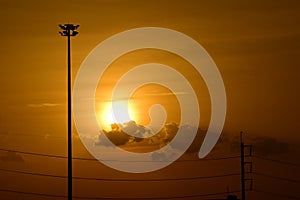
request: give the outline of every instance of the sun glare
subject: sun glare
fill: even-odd
[[[126,105],[126,101],[124,100],[120,101],[117,101],[115,102],[118,108],[123,108],[118,110],[117,109],[118,117],[118,121],[114,115],[112,109],[112,102],[110,102],[103,104],[102,109],[98,111],[98,122],[101,126],[102,128],[106,130],[110,130],[111,126],[111,124],[116,123],[122,123],[127,122],[131,120],[134,120],[135,122],[135,117],[134,112],[130,105],[129,106],[129,119],[128,116],[125,112]],[[121,110],[121,114],[120,112]]]

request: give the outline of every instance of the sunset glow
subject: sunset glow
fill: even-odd
[[[111,124],[118,123],[122,123],[127,122],[131,120],[135,121],[136,119],[135,112],[132,106],[131,107],[129,103],[129,114],[130,118],[128,118],[126,117],[126,113],[117,113],[121,116],[121,120],[119,120],[115,119],[112,109],[112,102],[105,102],[107,103],[102,103],[100,107],[101,107],[97,113],[97,119],[100,126],[105,130],[110,130],[111,126]],[[126,100],[116,101],[117,105],[125,108],[126,106]]]
[[[21,200],[114,199],[222,199],[273,200],[300,199],[300,116],[300,58],[300,1],[295,0],[261,1],[257,0],[233,1],[166,0],[162,1],[141,0],[39,1],[35,0],[17,1],[2,0],[0,4],[1,26],[1,58],[0,171],[0,200]]]

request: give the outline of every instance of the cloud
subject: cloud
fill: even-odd
[[[23,157],[18,154],[14,152],[6,152],[5,155],[0,156],[0,161],[15,162],[24,162],[24,161]]]
[[[107,141],[105,137],[107,137],[114,145],[119,146],[126,144],[130,139],[130,135],[127,134],[122,131],[116,130],[108,131],[108,132],[103,130],[103,133],[99,134],[98,138],[97,139],[94,144],[108,147],[109,146],[113,147],[113,145]]]
[[[102,134],[99,135],[96,142],[95,141],[95,145],[99,145],[110,146],[112,145],[104,139],[105,136],[114,144],[117,146],[126,145],[124,144],[133,143],[139,142],[145,139],[141,138],[142,137],[150,134],[150,130],[143,126],[137,124],[133,121],[129,121],[122,124],[111,124],[111,131],[108,131],[102,130]],[[135,137],[128,134],[126,133],[130,133],[133,134],[138,137]]]
[[[185,125],[179,128],[177,123],[166,123],[164,127],[159,132],[152,136],[144,138],[139,138],[142,136],[149,136],[152,131],[145,127],[137,124],[133,121],[131,121],[121,124],[111,124],[111,131],[107,131],[103,130],[101,134],[98,135],[95,145],[112,146],[112,144],[105,139],[108,138],[113,144],[117,146],[130,147],[137,147],[136,151],[143,151],[143,147],[150,147],[161,148],[168,144],[176,135],[179,130],[183,132],[186,137],[192,137],[192,132],[196,131],[197,134],[192,143],[189,147],[186,152],[189,153],[194,153],[199,151],[201,145],[206,132],[198,128],[191,126]],[[171,143],[171,147],[179,151],[183,151],[182,147],[187,145],[185,140],[179,140],[176,142]],[[164,159],[166,155],[158,154],[153,154],[152,157],[153,160],[160,160]],[[139,137],[135,137],[126,133],[127,132],[132,133]],[[168,155],[166,158],[169,158]]]
[[[248,145],[252,145],[253,149],[253,152],[258,154],[261,155],[268,156],[281,154],[288,153],[289,151],[289,144],[282,141],[280,141],[275,138],[267,136],[248,136],[246,142],[243,142]],[[240,139],[236,137],[237,138],[233,138],[230,142],[230,139],[225,139],[227,140],[223,142],[230,144],[230,147],[231,151],[238,152],[240,151]]]
[[[38,104],[27,104],[28,107],[35,108],[50,107],[54,107],[59,106],[62,104],[52,103],[40,103]]]
[[[283,142],[279,141],[274,138],[268,137],[256,137],[254,141],[253,147],[254,152],[256,152],[262,155],[266,155],[265,156],[273,154],[281,154],[289,152],[289,147],[288,143]]]
[[[146,135],[150,134],[150,130],[145,127],[141,125],[136,124],[136,122],[134,121],[128,121],[130,122],[123,123],[120,127],[121,129],[127,133],[129,133],[133,134],[138,137],[142,137]]]

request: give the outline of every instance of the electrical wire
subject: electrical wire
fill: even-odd
[[[78,199],[121,199],[127,200],[134,199],[181,199],[202,197],[215,196],[228,194],[228,192],[219,192],[217,193],[198,194],[190,195],[177,196],[163,197],[120,197],[88,197],[78,196],[74,196],[71,198]],[[15,190],[5,189],[0,189],[1,192],[5,192],[21,194],[28,195],[41,196],[57,198],[67,198],[67,196],[63,195],[58,195],[41,193],[29,192]],[[231,193],[237,193],[241,191],[239,190],[235,191],[231,191]]]
[[[30,152],[21,151],[6,149],[0,148],[0,151],[3,151],[10,152],[23,154],[37,156],[41,156],[46,157],[59,158],[66,159],[67,157],[68,156],[54,155],[45,154]]]
[[[147,182],[164,181],[184,181],[204,179],[219,178],[223,177],[236,176],[241,175],[238,173],[233,173],[231,174],[225,174],[210,176],[187,177],[179,178],[150,179],[113,179],[105,178],[83,177],[73,177],[73,179],[82,180],[109,181],[122,182]],[[31,152],[22,151],[7,149],[0,148],[0,151],[12,152],[21,154],[46,157],[63,159],[67,159],[67,156],[46,154]],[[67,178],[67,176],[56,175],[41,173],[30,172],[22,171],[7,169],[0,169],[0,171],[29,175],[38,176],[57,178]],[[15,193],[28,195],[43,196],[57,198],[66,198],[68,197],[63,195],[49,194],[39,193],[5,189],[0,189],[0,191],[5,192]],[[209,196],[215,195],[228,194],[224,192],[222,193],[200,194],[183,196],[165,197],[147,197],[142,199],[176,199],[193,198]],[[256,172],[251,172],[255,175],[272,179],[286,181],[294,183],[300,183],[300,181],[272,175]],[[272,159],[257,155],[252,155],[252,157],[259,159],[281,164],[297,167],[299,167],[300,165],[280,160]],[[223,160],[240,158],[240,156],[227,156],[229,157],[212,158],[197,160],[179,160],[175,162],[185,162],[206,161]],[[253,189],[254,192],[264,193],[268,195],[277,196],[283,197],[289,199],[300,199],[300,198],[288,195],[275,193],[262,190]],[[86,197],[74,196],[73,199],[140,199],[141,198],[132,198],[98,197]],[[76,157],[72,160],[94,161],[98,161],[97,159],[89,158],[79,158]],[[122,162],[126,162],[128,161],[116,160],[108,160],[111,161]],[[162,161],[153,161],[156,162],[164,162]],[[239,191],[231,191],[234,192],[241,192]],[[139,162],[145,162],[144,160]]]
[[[288,199],[300,199],[300,197],[296,197],[288,195],[276,193],[262,190],[254,189],[252,189],[252,191],[265,194],[272,196],[283,197],[281,198]]]
[[[47,194],[43,193],[29,192],[15,190],[5,189],[0,189],[1,192],[6,192],[20,194],[30,195],[39,196],[51,197],[58,198],[66,198],[68,197],[63,195]]]
[[[201,194],[187,195],[179,196],[161,197],[129,197],[131,198],[125,197],[101,197],[103,198],[95,197],[76,197],[76,196],[72,198],[79,199],[113,199],[121,199],[125,200],[140,199],[174,199],[179,199],[196,198],[205,197],[214,196],[225,195],[229,193],[227,192],[219,192],[217,193],[213,193]],[[239,190],[235,190],[237,191],[230,191],[233,193],[237,193],[241,191]]]
[[[298,167],[300,167],[300,164],[293,163],[285,161],[280,160],[272,159],[257,155],[252,155],[252,157],[262,160],[264,160],[277,163],[287,165]]]
[[[106,181],[127,182],[155,182],[160,181],[158,182],[165,181],[184,181],[193,180],[204,179],[219,178],[231,176],[236,176],[241,175],[238,173],[233,173],[229,174],[225,174],[210,176],[204,176],[192,177],[174,178],[154,179],[115,179],[103,178],[83,177],[75,177],[77,176],[71,177],[74,179],[83,180],[87,180]],[[55,175],[40,173],[28,172],[15,170],[5,169],[0,169],[0,171],[8,172],[12,173],[23,174],[27,175],[40,176],[56,178],[67,178],[67,176]]]
[[[23,174],[27,175],[40,176],[48,177],[57,178],[67,178],[67,176],[57,175],[53,175],[49,174],[41,173],[28,172],[15,170],[5,169],[0,169],[0,171],[8,172],[10,173]]]
[[[265,177],[269,178],[274,179],[285,181],[296,183],[300,183],[300,181],[298,180],[290,179],[277,176],[270,175],[256,172],[252,172],[252,174]]]
[[[32,152],[13,150],[0,148],[0,151],[3,151],[16,153],[35,156],[49,157],[54,158],[67,159],[67,156],[57,155],[45,154]],[[211,158],[195,160],[178,160],[174,162],[189,162],[208,161],[212,161],[223,160],[240,158],[240,156],[227,156],[229,157]],[[103,161],[122,162],[171,162],[169,161],[160,160],[146,161],[138,161],[112,160],[103,160]],[[97,159],[91,158],[84,158],[74,157],[71,159],[75,160],[94,161],[98,161]]]

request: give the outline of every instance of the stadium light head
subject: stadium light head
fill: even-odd
[[[74,31],[79,28],[79,25],[68,24],[64,24],[64,25],[59,24],[58,26],[64,31],[60,31],[58,32],[62,35],[60,36],[76,36],[78,33],[78,31]]]

